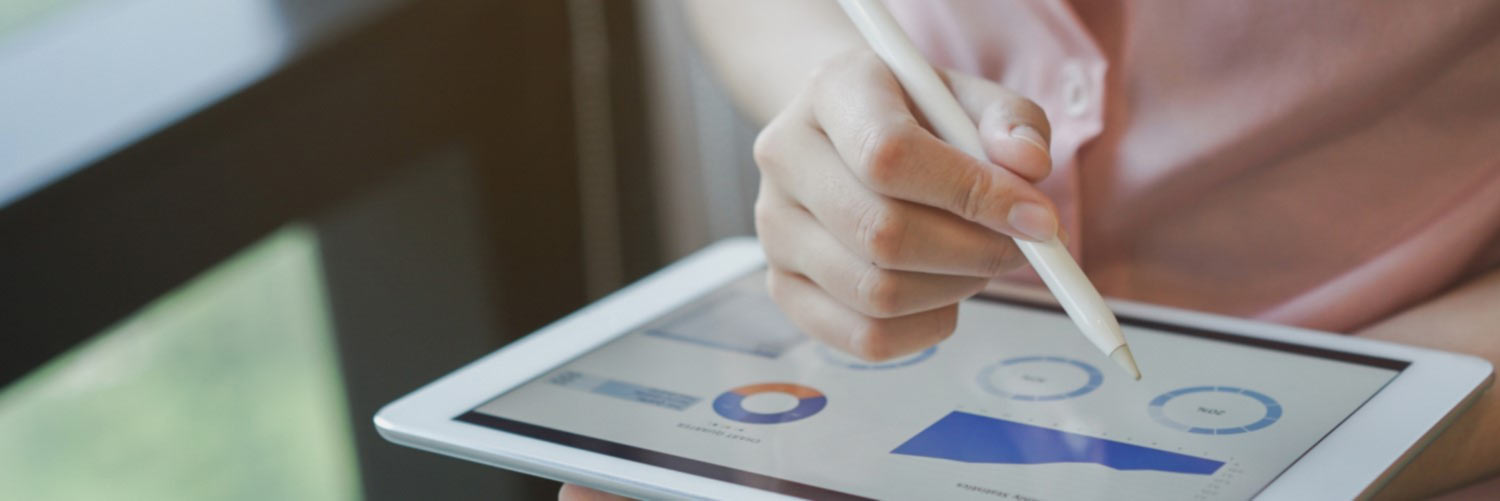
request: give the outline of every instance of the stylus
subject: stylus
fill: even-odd
[[[977,129],[943,82],[879,0],[838,0],[841,6],[871,47],[893,72],[902,86],[942,139],[975,158],[986,159]],[[1016,238],[1016,243],[1063,308],[1085,336],[1099,349],[1135,379],[1140,379],[1140,372],[1115,316],[1067,250],[1054,236],[1043,243]]]

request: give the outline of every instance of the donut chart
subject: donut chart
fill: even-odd
[[[739,422],[757,424],[769,424],[791,422],[809,417],[821,411],[827,404],[827,397],[817,390],[809,387],[790,383],[762,383],[738,387],[720,394],[713,402],[713,410],[722,417]],[[743,405],[745,398],[764,393],[779,393],[789,395],[797,400],[797,404],[792,408],[783,412],[763,413],[748,410]]]
[[[997,396],[1020,401],[1053,401],[1074,398],[1090,393],[1102,385],[1104,376],[1096,367],[1082,361],[1056,356],[1024,356],[999,361],[984,368],[978,375],[978,383],[987,392]]]
[[[1169,428],[1196,434],[1211,435],[1227,435],[1245,433],[1265,428],[1275,423],[1283,415],[1283,408],[1275,399],[1262,393],[1247,389],[1225,386],[1197,386],[1178,389],[1158,396],[1148,404],[1148,411],[1153,420]]]

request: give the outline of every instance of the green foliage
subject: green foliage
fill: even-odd
[[[219,499],[335,500],[359,498],[359,484],[348,418],[318,262],[316,237],[310,230],[293,227],[280,232],[158,300],[102,334],[0,392],[0,499],[126,500]]]

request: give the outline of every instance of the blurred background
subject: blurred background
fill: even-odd
[[[557,484],[392,445],[377,437],[369,420],[379,406],[721,237],[750,233],[755,176],[748,149],[755,130],[732,109],[697,56],[676,0],[578,0],[527,2],[454,0],[7,0],[0,2],[0,435],[0,499],[497,499],[554,497]]]

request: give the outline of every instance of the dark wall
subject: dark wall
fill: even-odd
[[[0,211],[0,312],[7,349],[0,353],[0,383],[12,381],[291,220],[313,220],[319,229],[367,494],[371,499],[454,498],[489,499],[554,495],[555,485],[391,445],[377,439],[368,420],[378,406],[584,304],[566,2],[443,1],[407,2],[356,24],[244,91]],[[645,174],[629,176],[621,204],[634,231],[627,245],[632,277],[655,268]],[[630,52],[630,24],[612,17],[611,28]],[[643,151],[626,151],[624,169],[645,169]],[[622,122],[639,113],[628,99],[619,103]],[[616,15],[629,16],[630,4],[607,2]],[[618,93],[634,93],[626,76]]]

